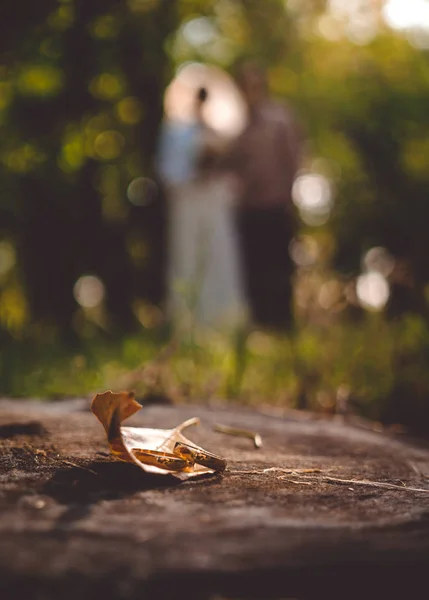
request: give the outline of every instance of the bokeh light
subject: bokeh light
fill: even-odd
[[[0,111],[6,108],[10,104],[12,97],[13,89],[11,83],[9,82],[0,81]]]
[[[55,95],[62,89],[64,82],[64,78],[62,70],[56,67],[48,65],[28,65],[22,69],[17,78],[17,90],[23,95],[38,97],[46,97]]]
[[[429,28],[429,3],[425,0],[388,0],[383,9],[383,16],[389,26],[395,29],[406,29],[414,27]]]
[[[95,97],[102,100],[111,101],[116,100],[124,94],[125,86],[122,77],[119,75],[111,73],[102,73],[102,74],[95,76],[91,81],[89,88],[90,93]]]
[[[75,9],[71,2],[63,3],[48,17],[48,23],[51,28],[58,31],[65,31],[71,27],[75,19]]]
[[[103,40],[110,40],[114,39],[118,36],[121,26],[120,22],[114,15],[108,14],[96,18],[91,28],[91,33],[95,38]]]
[[[89,309],[98,307],[103,301],[105,294],[105,287],[101,279],[93,275],[84,275],[79,278],[75,284],[74,289],[74,297],[78,304],[83,308]]]
[[[304,173],[295,180],[292,191],[292,197],[294,202],[298,207],[301,218],[307,225],[314,226],[319,226],[325,224],[329,219],[333,205],[333,200],[332,189],[329,181],[325,176],[315,173]]]
[[[410,44],[415,48],[419,50],[425,50],[429,49],[429,27],[414,27],[409,29],[406,34],[407,39]]]
[[[311,236],[307,235],[303,235],[297,238],[294,238],[290,244],[289,251],[291,257],[297,266],[303,268],[312,266],[317,262],[320,252],[318,242]]]
[[[129,201],[136,206],[145,206],[151,203],[155,199],[158,189],[156,183],[151,179],[144,177],[139,177],[132,180],[127,189],[127,196]]]
[[[6,275],[14,266],[16,262],[16,255],[14,246],[10,242],[6,241],[2,241],[0,244],[0,278]]]
[[[189,21],[183,25],[181,30],[184,37],[189,44],[196,47],[207,44],[212,42],[216,36],[216,30],[211,19],[204,17],[199,17]]]
[[[390,290],[388,282],[384,276],[380,273],[375,271],[370,271],[359,276],[356,283],[356,291],[359,302],[363,308],[374,311],[381,311],[385,306],[389,298]]]
[[[119,119],[124,123],[128,125],[133,125],[138,123],[141,121],[143,113],[143,109],[141,101],[138,98],[129,96],[123,99],[117,104],[116,108],[116,112]]]
[[[115,130],[109,130],[101,133],[95,138],[94,147],[95,152],[98,157],[104,160],[112,160],[118,158],[122,152],[125,145],[125,139],[122,134]]]
[[[329,12],[327,16],[336,20],[338,27],[351,42],[357,45],[365,45],[369,43],[376,37],[379,27],[379,22],[377,8],[373,0],[329,0],[328,4]],[[333,22],[323,21],[319,23],[319,31],[327,38],[335,42]]]
[[[64,137],[59,162],[61,168],[67,172],[71,172],[79,170],[86,160],[85,152],[84,139],[81,131],[74,128],[69,128]]]
[[[147,329],[153,329],[161,325],[164,321],[164,315],[159,307],[155,305],[143,301],[135,302],[133,307],[135,315],[140,322],[143,327]]]
[[[298,206],[307,210],[316,211],[330,209],[332,201],[331,189],[328,180],[323,176],[316,174],[305,174],[298,177],[295,182],[293,188],[293,199]]]
[[[333,279],[324,283],[323,283],[320,289],[318,297],[318,301],[321,307],[326,310],[331,310],[339,303],[343,296],[343,286],[340,281]]]
[[[21,333],[25,325],[29,316],[28,307],[24,291],[21,286],[14,284],[7,286],[0,292],[0,325],[5,329],[16,334],[14,335]]]
[[[319,34],[327,40],[331,42],[338,42],[343,36],[342,27],[342,23],[339,19],[334,16],[330,14],[324,14],[319,17],[317,24],[317,30]]]
[[[46,156],[44,152],[33,144],[27,143],[12,149],[1,157],[1,162],[11,171],[17,173],[25,173],[36,169],[46,160]]]
[[[386,248],[380,247],[373,247],[363,256],[363,267],[367,272],[372,271],[380,273],[385,277],[388,277],[392,272],[395,266],[395,261],[393,257]]]

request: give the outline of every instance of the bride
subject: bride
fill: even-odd
[[[223,152],[224,140],[204,123],[203,108],[208,96],[206,88],[199,88],[195,98],[194,119],[189,123],[166,121],[161,131],[158,160],[158,171],[168,190],[169,202],[169,250],[167,311],[171,319],[177,323],[190,315],[195,323],[217,327],[235,327],[244,320],[246,313],[233,217],[234,188],[233,181],[226,175],[216,170],[216,159]]]

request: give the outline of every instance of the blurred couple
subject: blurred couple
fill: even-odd
[[[203,111],[211,90],[201,87],[195,95],[193,122],[164,121],[161,131],[157,163],[158,172],[167,189],[169,200],[168,315],[178,322],[187,314],[192,315],[196,322],[215,327],[237,327],[245,324],[249,316],[253,324],[273,329],[288,329],[292,321],[292,264],[289,254],[289,244],[294,234],[295,220],[291,196],[292,187],[301,159],[301,137],[296,119],[290,109],[270,99],[265,69],[256,62],[247,60],[236,69],[236,80],[247,106],[248,116],[245,128],[232,142],[226,140],[205,123]]]

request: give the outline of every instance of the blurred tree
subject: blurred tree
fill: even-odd
[[[0,200],[1,220],[6,233],[14,232],[31,315],[36,322],[53,323],[68,339],[73,331],[73,315],[76,309],[72,288],[80,275],[89,272],[99,276],[106,287],[106,304],[113,327],[122,332],[133,325],[132,300],[136,291],[158,301],[160,294],[160,277],[146,278],[140,271],[134,276],[127,245],[130,228],[136,230],[149,246],[158,242],[161,219],[159,202],[145,208],[131,207],[125,196],[127,185],[137,175],[151,176],[151,163],[159,121],[162,117],[162,95],[169,73],[169,60],[164,49],[165,38],[177,25],[177,2],[94,0],[47,1],[35,4],[21,1],[2,7],[1,65],[1,184],[4,190]],[[153,274],[161,270],[148,264],[142,267]]]
[[[427,326],[427,302],[429,279],[429,253],[427,232],[429,176],[426,163],[429,123],[429,87],[428,32],[421,27],[395,32],[383,21],[384,0],[345,2],[318,0],[18,0],[0,3],[0,321],[0,375],[3,391],[13,388],[11,361],[26,336],[38,343],[59,331],[67,341],[88,334],[88,318],[99,328],[119,335],[135,327],[135,310],[146,302],[159,303],[163,298],[164,234],[165,209],[161,187],[154,180],[152,163],[163,106],[164,88],[184,61],[207,61],[229,69],[238,56],[257,55],[267,62],[273,94],[292,103],[299,114],[309,138],[307,172],[321,172],[331,187],[334,203],[330,218],[317,226],[302,222],[303,232],[321,251],[323,265],[315,267],[315,301],[319,311],[330,312],[318,302],[320,288],[328,276],[352,284],[362,270],[362,257],[372,246],[385,246],[397,261],[389,280],[391,294],[386,313],[393,318],[409,311],[423,315],[419,331]],[[74,286],[84,274],[95,275],[105,287],[105,304],[82,311],[74,296]],[[415,347],[408,355],[394,358],[398,366],[418,355]],[[126,192],[132,182],[140,191],[137,200]],[[426,353],[426,337],[419,334],[417,347]],[[418,394],[423,398],[428,388],[425,382]]]

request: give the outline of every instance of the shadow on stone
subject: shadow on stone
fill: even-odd
[[[169,475],[163,476],[152,475],[143,471],[133,464],[121,462],[95,461],[73,467],[57,470],[50,480],[45,484],[43,492],[62,504],[91,504],[103,500],[122,498],[139,491],[146,491],[151,489],[172,487],[180,484],[180,480]]]
[[[32,421],[27,423],[13,423],[2,425],[0,427],[0,439],[6,439],[15,437],[20,435],[31,436],[43,436],[47,434],[46,430],[40,422],[36,421]]]

